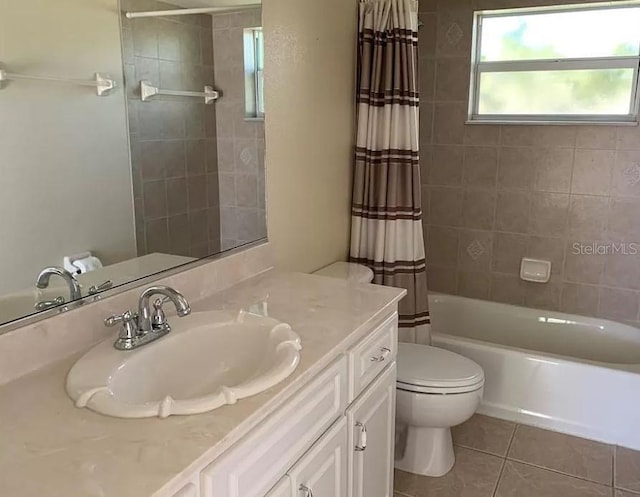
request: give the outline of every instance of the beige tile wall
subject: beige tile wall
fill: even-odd
[[[266,237],[265,188],[265,174],[264,159],[265,143],[264,120],[245,120],[243,46],[243,29],[262,26],[261,8],[238,13],[213,15],[214,69],[216,87],[224,94],[216,107],[219,180],[221,246],[222,250]]]
[[[205,105],[204,100],[168,97],[155,97],[151,102],[140,101],[139,84],[142,79],[166,89],[203,91],[205,85],[213,85],[213,43],[211,15],[190,15],[185,16],[130,19],[122,18],[123,49],[132,161],[137,244],[139,254],[158,252],[197,257],[220,252],[220,226],[216,136],[216,105]],[[121,0],[121,9],[133,11],[175,9],[174,5],[153,0]]]
[[[420,0],[420,19],[423,23],[419,33],[421,102],[421,160],[424,219],[430,289],[470,297],[633,322],[639,321],[640,255],[580,255],[575,253],[573,243],[600,244],[640,242],[640,128],[608,126],[532,126],[466,125],[473,10],[539,5],[541,1],[503,0]],[[518,278],[520,259],[525,256],[552,261],[552,278],[548,284],[527,283]]]

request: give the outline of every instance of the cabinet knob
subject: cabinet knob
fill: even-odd
[[[391,352],[390,348],[384,347],[380,349],[381,355],[372,357],[369,359],[373,362],[384,362]]]
[[[313,491],[308,487],[303,484],[301,484],[299,488],[300,491],[304,492],[304,497],[313,497]]]
[[[360,428],[360,442],[359,444],[355,446],[355,450],[358,451],[363,451],[366,449],[367,445],[367,431],[366,427],[363,423],[357,422],[356,425],[357,428]]]

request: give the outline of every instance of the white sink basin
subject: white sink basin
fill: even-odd
[[[135,418],[203,413],[266,390],[288,377],[297,368],[301,348],[300,339],[289,325],[270,318],[241,313],[215,311],[195,313],[183,318],[169,318],[173,331],[168,335],[152,343],[131,351],[118,351],[113,346],[114,337],[99,344],[82,357],[71,369],[67,378],[67,392],[78,407],[85,407],[100,413],[116,417]]]

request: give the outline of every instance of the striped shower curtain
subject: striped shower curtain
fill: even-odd
[[[423,240],[418,139],[419,133],[419,103],[417,66],[418,8],[416,0],[362,0],[359,6],[359,25],[356,154],[353,191],[350,260],[371,267],[375,275],[375,283],[404,288],[409,292],[399,305],[400,340],[429,343],[429,320],[424,239]]]

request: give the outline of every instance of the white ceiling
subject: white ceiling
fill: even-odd
[[[177,6],[187,8],[216,7],[222,7],[242,5],[261,5],[261,0],[168,0],[168,2]]]

